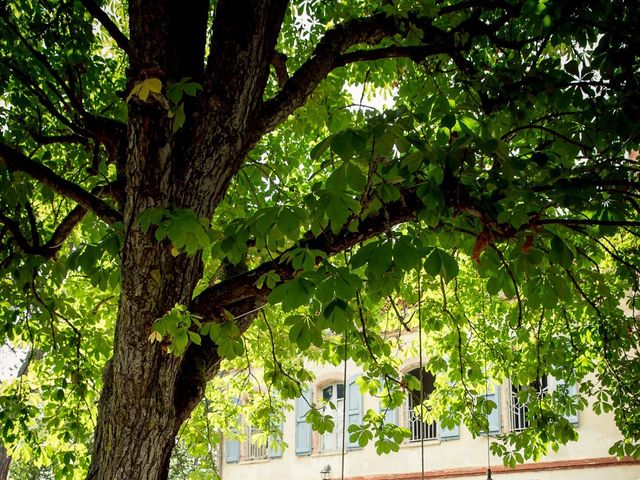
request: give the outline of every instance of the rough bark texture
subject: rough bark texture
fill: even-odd
[[[128,147],[124,176],[126,181],[124,213],[125,235],[121,271],[122,281],[113,357],[105,370],[93,456],[88,478],[93,480],[166,479],[176,432],[201,398],[205,382],[205,371],[192,361],[184,368],[184,359],[165,354],[159,344],[150,344],[147,338],[151,324],[177,303],[188,304],[202,272],[200,257],[173,256],[167,243],[158,243],[151,234],[144,234],[135,222],[139,214],[150,207],[190,208],[200,216],[211,217],[248,151],[258,138],[251,129],[258,113],[274,47],[287,2],[263,0],[259,2],[219,1],[215,18],[225,19],[215,23],[204,91],[213,93],[195,105],[188,106],[192,111],[187,122],[178,134],[173,135],[171,122],[162,106],[154,102],[131,101],[129,110]],[[130,85],[151,75],[164,81],[175,81],[185,77],[202,78],[208,1],[200,0],[187,9],[170,0],[149,3],[138,0],[129,3],[131,33],[130,48]]]
[[[4,446],[0,446],[0,480],[6,480],[8,476],[9,469],[11,462],[11,458],[7,454],[7,452]]]
[[[206,382],[218,372],[220,360],[214,344],[203,338],[203,346],[190,346],[181,358],[165,354],[159,344],[147,341],[152,323],[177,304],[187,304],[192,312],[202,315],[205,320],[215,320],[223,308],[235,314],[245,313],[265,303],[268,291],[255,288],[256,279],[267,270],[275,269],[284,281],[296,274],[290,266],[277,260],[219,283],[192,299],[193,291],[203,271],[199,256],[172,255],[169,242],[157,242],[151,232],[144,234],[136,223],[139,214],[152,207],[192,209],[198,216],[211,218],[251,147],[299,107],[331,70],[353,61],[400,56],[417,57],[448,50],[454,36],[432,27],[429,19],[422,20],[422,27],[432,35],[432,45],[418,49],[345,50],[358,44],[374,45],[387,36],[407,33],[406,23],[381,14],[339,25],[327,33],[310,58],[288,79],[283,79],[281,92],[266,103],[263,98],[279,32],[287,6],[287,0],[218,0],[211,30],[208,59],[204,62],[209,0],[195,0],[186,6],[172,0],[129,0],[130,37],[126,44],[130,62],[128,88],[149,77],[159,78],[164,85],[189,77],[201,83],[204,88],[195,100],[186,100],[186,123],[175,135],[165,107],[152,97],[146,103],[134,96],[129,102],[126,156],[117,162],[125,229],[121,269],[121,291],[112,358],[104,370],[104,385],[99,404],[99,416],[88,480],[166,480],[169,461],[178,429],[202,398]],[[419,203],[413,191],[408,191],[388,210],[361,222],[359,231],[303,238],[300,244],[334,254],[415,216]],[[103,206],[90,193],[72,191],[82,206],[94,211]],[[252,315],[243,315],[239,327],[242,332],[252,323]]]

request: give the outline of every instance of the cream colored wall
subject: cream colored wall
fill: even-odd
[[[320,480],[320,470],[326,465],[331,465],[332,479],[340,478],[341,452],[329,452],[300,456],[295,455],[295,431],[294,412],[290,412],[285,422],[283,436],[289,446],[280,458],[232,464],[223,463],[222,480]],[[593,458],[608,457],[608,448],[620,437],[611,415],[595,415],[591,410],[580,412],[578,431],[580,439],[545,457],[541,461],[575,460]],[[399,452],[380,456],[376,454],[374,445],[371,441],[364,449],[347,450],[345,457],[345,477],[409,473],[421,471],[420,443],[404,443]],[[459,439],[446,441],[425,441],[425,471],[462,468],[486,467],[487,461],[486,436],[474,439],[462,425]],[[640,480],[640,465],[626,465],[614,467],[548,471],[494,474],[499,479],[538,480],[571,480],[575,479]],[[316,385],[326,384],[329,380],[339,380],[343,378],[342,367],[318,366],[312,369],[316,374]],[[501,399],[501,420],[503,427],[508,423],[507,385],[503,385]],[[379,410],[378,399],[363,395],[363,413],[370,409]],[[351,362],[348,366],[347,378],[361,372]],[[492,457],[492,465],[503,465],[500,459]],[[319,442],[319,436],[314,433],[314,448]],[[462,480],[480,477],[455,477]]]

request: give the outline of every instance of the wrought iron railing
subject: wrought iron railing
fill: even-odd
[[[251,427],[247,427],[247,438],[244,445],[243,452],[244,454],[241,460],[245,461],[265,459],[267,458],[267,446],[263,444],[259,444],[252,442],[252,436],[253,436],[261,432],[259,429]]]
[[[437,433],[436,422],[426,423],[421,420],[414,410],[414,403],[413,398],[409,395],[408,408],[408,425],[411,432],[411,436],[410,441],[428,440],[437,439]]]
[[[522,431],[530,426],[530,421],[528,417],[528,404],[520,399],[522,395],[520,392],[524,389],[534,389],[537,397],[541,398],[549,393],[548,379],[547,376],[543,376],[537,381],[530,385],[522,386],[511,385],[510,406],[511,431]]]

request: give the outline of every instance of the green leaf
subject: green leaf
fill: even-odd
[[[183,127],[186,120],[186,117],[184,109],[184,104],[180,103],[174,111],[174,115],[172,125],[172,131],[174,134]]]

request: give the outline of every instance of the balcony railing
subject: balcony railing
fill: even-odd
[[[413,398],[409,395],[408,408],[408,425],[411,432],[411,436],[410,441],[429,440],[437,439],[437,433],[436,422],[426,423],[421,420],[414,410],[414,403]]]
[[[261,432],[258,428],[248,427],[247,430],[247,438],[243,446],[242,452],[243,454],[241,460],[244,461],[258,460],[267,458],[267,445],[260,445],[252,442],[252,436]]]
[[[530,422],[527,417],[528,413],[528,406],[526,402],[522,402],[518,397],[521,391],[526,388],[534,389],[537,397],[541,398],[549,393],[548,379],[547,376],[543,376],[537,381],[527,386],[521,386],[511,385],[510,406],[510,421],[512,431],[522,431],[530,426]]]

